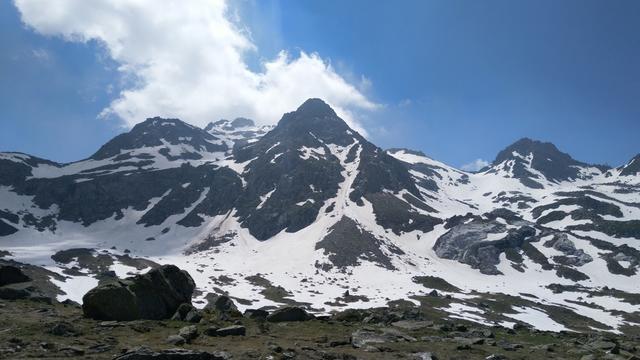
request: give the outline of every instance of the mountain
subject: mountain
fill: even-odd
[[[523,138],[501,151],[491,165],[486,171],[504,174],[520,180],[525,185],[532,188],[542,188],[544,182],[550,182],[557,183],[563,181],[590,178],[601,174],[609,168],[603,166],[591,165],[574,160],[571,156],[558,150],[554,144]]]
[[[625,165],[620,168],[619,168],[621,177],[622,176],[635,176],[639,174],[640,174],[640,154],[638,154]]]
[[[17,153],[0,153],[0,237],[1,257],[44,266],[47,271],[60,275],[49,280],[64,298],[78,299],[111,269],[119,276],[144,271],[153,263],[172,263],[188,270],[198,285],[198,302],[204,302],[207,294],[228,294],[244,308],[297,304],[319,312],[344,307],[376,307],[398,299],[423,304],[432,290],[450,296],[437,298],[438,310],[466,320],[507,325],[521,320],[543,329],[629,331],[639,325],[637,303],[640,260],[640,180],[637,157],[624,166],[612,169],[576,161],[550,144],[524,138],[502,150],[491,165],[477,173],[465,172],[409,149],[381,149],[349,127],[322,99],[309,99],[294,111],[284,114],[276,126],[257,126],[252,120],[241,118],[213,122],[202,129],[175,119],[150,118],[105,144],[90,158],[66,165]],[[481,304],[499,304],[494,310]]]

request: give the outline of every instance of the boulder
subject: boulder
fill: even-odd
[[[187,326],[180,329],[178,335],[185,339],[188,343],[198,337],[199,333],[197,327],[194,325],[189,325],[191,326]]]
[[[276,310],[266,317],[266,320],[270,322],[284,322],[305,321],[313,319],[314,317],[303,309],[299,307],[284,307]]]
[[[189,274],[173,265],[165,265],[152,270],[145,274],[132,277],[126,279],[103,283],[88,292],[83,298],[83,312],[87,317],[99,320],[110,320],[127,321],[141,319],[166,319],[174,315],[180,305],[184,303],[189,304],[195,287],[195,283]]]
[[[5,300],[20,300],[25,299],[33,301],[46,303],[48,304],[52,304],[53,300],[51,297],[44,294],[37,288],[31,285],[33,284],[29,282],[27,283],[21,283],[8,285],[0,287],[0,299]]]
[[[179,306],[175,313],[171,318],[173,320],[190,322],[195,323],[199,322],[202,318],[200,311],[190,304],[184,303]]]
[[[178,335],[169,335],[166,340],[167,343],[173,345],[179,346],[184,345],[186,341],[182,336]]]
[[[24,274],[20,268],[14,266],[8,265],[0,266],[0,286],[3,286],[11,284],[27,282],[32,280],[28,276]]]
[[[50,327],[49,333],[56,336],[66,336],[64,337],[75,336],[80,335],[80,333],[71,323],[65,322],[57,322],[59,323],[52,324],[51,329]]]
[[[238,325],[234,325],[228,327],[217,329],[214,334],[221,337],[228,336],[245,336],[246,334],[246,329],[244,326]]]
[[[333,315],[332,319],[336,321],[347,322],[358,322],[362,321],[363,317],[363,312],[357,309],[348,309],[337,313]]]
[[[231,298],[225,295],[207,295],[208,303],[205,307],[205,309],[218,311],[224,313],[228,312],[232,312],[238,311],[237,307]]]
[[[217,352],[211,353],[202,351],[181,349],[173,349],[158,351],[154,351],[146,347],[139,347],[141,348],[134,349],[122,355],[115,357],[114,360],[227,360],[231,359],[230,353],[222,352]]]
[[[251,319],[255,319],[264,320],[268,317],[269,313],[268,311],[261,309],[248,309],[244,312],[243,316]]]

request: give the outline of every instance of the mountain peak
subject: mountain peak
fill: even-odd
[[[544,142],[527,138],[522,138],[517,141],[498,153],[490,171],[495,171],[501,168],[507,171],[512,176],[521,180],[525,185],[536,188],[543,187],[538,181],[542,180],[535,172],[540,174],[549,181],[556,182],[580,178],[586,176],[581,170],[591,167],[596,167],[602,171],[604,167],[591,165],[577,161],[568,154],[561,151],[553,144],[549,142]]]
[[[158,117],[149,118],[133,127],[128,133],[120,134],[102,146],[91,158],[95,160],[99,160],[118,155],[123,151],[151,147],[166,146],[167,143],[173,145],[189,143],[195,149],[212,152],[217,151],[223,151],[227,148],[216,143],[216,138],[212,135],[199,128],[186,123],[178,119],[170,119]]]
[[[493,166],[499,164],[506,160],[514,158],[515,156],[522,157],[532,156],[534,157],[543,157],[546,159],[557,160],[570,163],[573,165],[583,165],[567,154],[562,152],[553,144],[549,142],[544,142],[537,140],[530,139],[525,137],[518,140],[500,152],[497,156],[493,163]]]
[[[335,112],[327,103],[322,100],[318,98],[310,98],[297,108],[296,113],[306,116],[322,117],[331,116],[337,116]]]
[[[640,154],[638,154],[630,160],[627,164],[621,167],[621,171],[620,175],[626,176],[629,175],[635,175],[640,174]]]

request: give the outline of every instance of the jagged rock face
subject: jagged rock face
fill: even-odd
[[[0,286],[4,286],[10,284],[20,283],[27,282],[31,280],[28,276],[23,273],[21,269],[15,266],[7,265],[0,265]]]
[[[374,213],[376,217],[376,222],[386,229],[390,229],[397,235],[417,230],[427,233],[433,230],[434,226],[442,223],[442,219],[420,213],[411,206],[412,203],[418,208],[430,212],[438,212],[409,194],[405,194],[405,202],[394,195],[384,192],[378,192],[366,195],[365,198],[372,204]]]
[[[495,171],[499,169],[507,171],[515,178],[520,179],[523,184],[532,188],[542,188],[541,180],[547,180],[553,182],[557,182],[585,177],[590,175],[581,173],[581,168],[585,168],[596,167],[575,160],[569,155],[558,150],[553,144],[532,140],[527,138],[523,138],[501,151],[493,162],[491,167],[488,171]],[[600,172],[606,170],[606,167],[601,166],[597,166]]]
[[[338,190],[338,184],[344,180],[341,174],[343,169],[339,158],[332,152],[332,148],[345,152],[347,146],[358,146],[347,125],[327,106],[308,101],[294,112],[285,114],[277,126],[257,142],[235,149],[234,154],[239,163],[250,161],[243,174],[246,184],[245,190],[238,202],[238,214],[241,221],[257,239],[265,240],[282,231],[294,232],[305,227],[314,221],[324,202],[335,196]]]
[[[401,250],[391,244],[385,244],[382,240],[377,238],[372,234],[362,229],[354,220],[347,217],[343,217],[330,229],[328,234],[320,241],[316,245],[316,249],[322,249],[333,265],[342,268],[350,266],[357,266],[363,259],[371,262],[376,263],[389,269],[394,269],[391,259],[393,254],[402,254]],[[322,267],[322,263],[316,266]],[[387,249],[386,253],[383,249]]]
[[[257,142],[235,149],[234,154],[237,162],[249,162],[243,174],[247,184],[245,190],[238,203],[238,214],[241,221],[257,239],[265,240],[282,231],[295,232],[311,224],[317,217],[324,204],[336,197],[340,185],[345,179],[343,172],[350,164],[357,165],[357,174],[351,186],[349,196],[352,201],[362,204],[361,198],[370,194],[380,193],[384,190],[395,192],[406,190],[419,203],[421,196],[405,166],[369,142],[352,129],[325,103],[318,99],[309,99],[294,112],[285,114],[277,126]],[[410,206],[406,205],[404,211],[408,212]]]
[[[437,255],[443,258],[455,260],[478,269],[482,274],[495,275],[502,273],[495,267],[500,263],[500,254],[508,250],[520,250],[526,241],[537,241],[535,229],[523,222],[515,223],[520,226],[509,229],[503,223],[496,221],[496,214],[487,214],[489,218],[472,218],[468,221],[449,224],[450,230],[439,238],[434,245],[434,249]],[[497,239],[489,239],[490,236]]]
[[[620,175],[625,176],[632,176],[640,174],[640,154],[638,154],[624,166],[621,169]]]
[[[165,119],[157,117],[147,120],[133,127],[130,132],[117,136],[99,149],[91,158],[96,160],[100,160],[123,154],[126,150],[130,150],[148,147],[165,147],[158,151],[170,160],[178,158],[183,159],[198,159],[202,158],[201,152],[223,152],[229,149],[220,140],[207,132],[176,119]],[[183,150],[178,154],[174,154],[170,148],[171,144],[179,147]]]
[[[164,265],[145,274],[122,280],[104,283],[89,291],[83,298],[83,311],[85,316],[99,320],[110,320],[127,321],[139,319],[166,319],[171,317],[182,303],[190,304],[195,285],[194,281],[188,273],[172,265]]]
[[[236,173],[227,168],[218,168],[208,165],[193,167],[185,163],[182,167],[160,170],[154,172],[114,173],[96,177],[88,181],[78,181],[83,175],[72,175],[53,178],[36,178],[14,185],[15,193],[32,196],[34,203],[42,209],[48,209],[55,205],[59,210],[54,219],[79,222],[86,226],[98,221],[113,217],[117,220],[123,216],[122,211],[128,208],[139,210],[149,209],[137,223],[145,225],[156,225],[161,223],[171,215],[181,214],[202,196],[204,197],[193,210],[179,220],[185,224],[200,224],[201,220],[197,214],[213,215],[228,211],[232,206],[242,187],[240,180]],[[54,230],[56,225],[52,217],[32,218],[33,225],[40,229],[48,228]],[[149,210],[152,199],[160,199]],[[25,214],[22,219],[30,220],[29,215]]]

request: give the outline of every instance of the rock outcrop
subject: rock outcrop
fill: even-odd
[[[276,310],[266,317],[266,320],[270,322],[287,322],[304,321],[308,320],[313,319],[313,315],[309,314],[303,309],[299,307],[284,307]]]
[[[0,266],[0,286],[4,286],[6,285],[27,282],[31,280],[28,276],[24,274],[20,268],[13,266],[9,265]]]
[[[83,311],[86,316],[94,319],[123,321],[141,319],[166,319],[175,314],[179,306],[184,303],[191,303],[191,297],[195,287],[195,283],[189,274],[173,265],[164,265],[147,273],[122,280],[113,281],[104,283],[89,291],[83,298]]]

